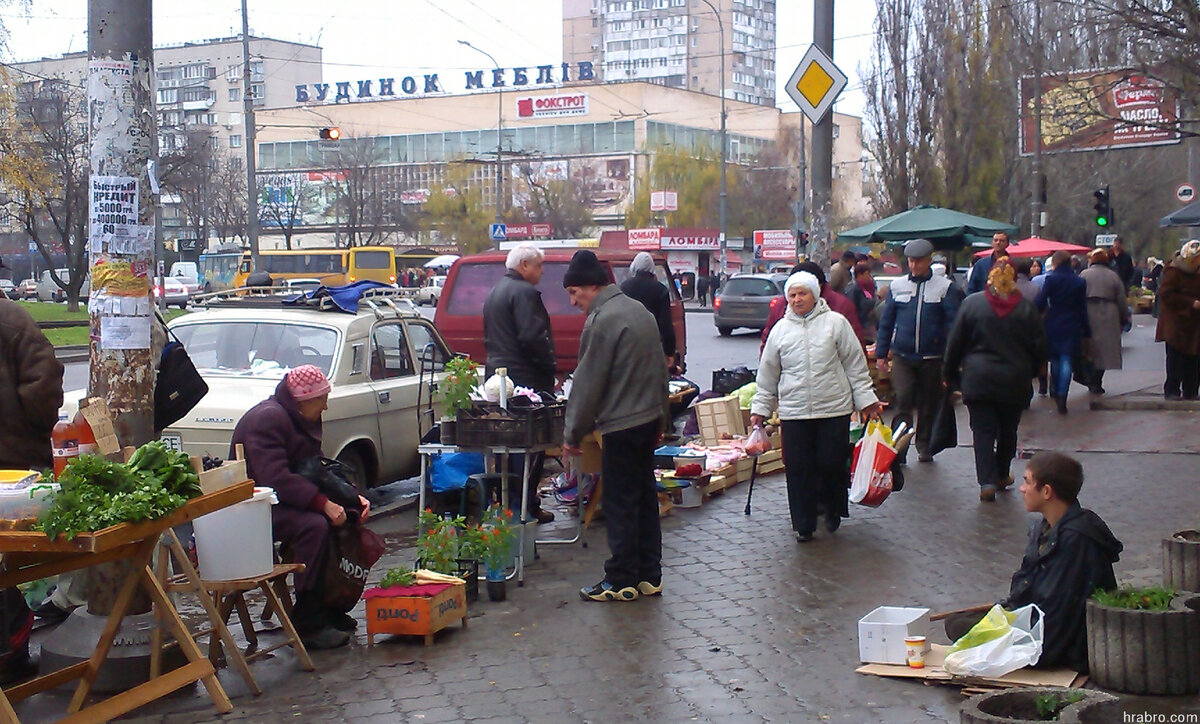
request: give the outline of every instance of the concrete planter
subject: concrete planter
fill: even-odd
[[[960,712],[960,723],[965,724],[1022,724],[1047,721],[1039,716],[1036,703],[1040,696],[1054,696],[1061,700],[1069,696],[1082,696],[1082,700],[1067,705],[1060,710],[1057,721],[1073,724],[1083,724],[1091,722],[1110,721],[1118,702],[1118,698],[1099,691],[1080,689],[1067,689],[1056,687],[1031,687],[1006,689],[974,697],[964,704]]]
[[[1200,614],[1196,610],[1200,603],[1200,596],[1176,597],[1168,611],[1142,611],[1108,607],[1091,600],[1087,602],[1086,618],[1089,666],[1092,682],[1101,687],[1127,693],[1150,695],[1190,695],[1200,693]]]
[[[1194,530],[1178,531],[1162,542],[1164,576],[1163,581],[1165,586],[1179,591],[1200,592],[1200,531]]]

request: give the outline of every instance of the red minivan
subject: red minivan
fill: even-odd
[[[483,306],[488,294],[505,272],[506,251],[492,251],[461,258],[455,262],[446,279],[435,315],[435,325],[453,351],[467,354],[481,363],[486,362],[483,322]],[[585,317],[580,310],[572,306],[562,280],[575,248],[545,249],[544,272],[538,288],[551,319],[551,326],[557,358],[557,370],[563,374],[572,372],[577,364],[579,343]],[[672,317],[676,333],[678,356],[682,367],[686,354],[686,327],[682,301],[663,256],[654,255],[656,279],[668,289],[672,302]],[[609,269],[611,277],[618,285],[630,276],[629,266],[637,252],[593,249],[600,261]]]

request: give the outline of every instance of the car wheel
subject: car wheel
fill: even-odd
[[[347,448],[340,452],[336,458],[346,469],[348,479],[358,490],[360,494],[365,494],[370,486],[367,477],[367,468],[362,455],[355,448]]]
[[[733,328],[729,326],[718,326],[718,331],[721,337],[728,337],[732,335]]]

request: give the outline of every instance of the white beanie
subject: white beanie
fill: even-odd
[[[820,298],[820,288],[818,280],[811,272],[801,271],[792,274],[787,279],[784,286],[785,296],[789,292],[792,287],[798,285],[802,285],[808,288],[815,299]]]
[[[648,253],[643,251],[636,254],[630,265],[630,269],[632,273],[645,272],[653,272],[654,268],[654,264],[652,256]]]

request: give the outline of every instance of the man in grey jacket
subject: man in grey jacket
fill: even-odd
[[[573,257],[562,281],[574,305],[588,314],[581,337],[579,358],[566,410],[564,450],[579,455],[582,437],[595,430],[602,436],[601,478],[603,482],[602,502],[611,557],[605,564],[605,577],[599,583],[580,589],[581,599],[599,601],[634,601],[640,596],[661,594],[661,533],[653,468],[653,454],[667,417],[667,372],[656,322],[642,304],[626,296],[610,281],[609,274],[592,251],[580,250]]]

